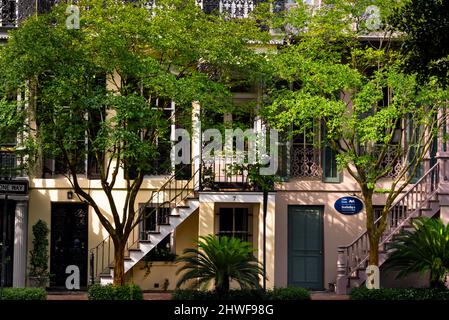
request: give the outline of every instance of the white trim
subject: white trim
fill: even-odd
[[[263,203],[263,192],[212,192],[199,192],[199,199],[200,203],[207,202],[207,203],[214,202],[212,203],[218,202],[233,203],[231,202],[238,203]],[[268,202],[274,202],[276,193],[274,192],[268,192]]]

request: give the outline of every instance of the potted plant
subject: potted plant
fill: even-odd
[[[48,239],[49,229],[46,222],[40,220],[33,226],[32,230],[34,239],[33,240],[33,247],[30,253],[30,261],[29,280],[30,286],[35,287],[47,287],[49,282],[48,261]]]

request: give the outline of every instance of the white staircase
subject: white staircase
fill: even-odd
[[[396,200],[388,212],[387,225],[379,243],[379,267],[387,260],[390,246],[395,237],[404,229],[412,229],[412,220],[420,216],[433,217],[440,211],[440,204],[438,198],[438,192],[440,184],[440,163],[438,162],[429,170],[407,191]],[[346,294],[350,288],[358,287],[365,282],[366,278],[365,270],[368,265],[369,255],[369,240],[367,231],[365,231],[349,245],[338,247],[337,278],[337,294]],[[380,223],[379,217],[374,223]]]
[[[135,265],[148,253],[160,243],[164,238],[175,230],[177,226],[187,219],[187,218],[199,208],[199,200],[196,198],[190,198],[185,200],[186,205],[181,206],[171,209],[172,211],[169,217],[169,224],[159,225],[158,231],[149,231],[148,233],[147,239],[137,240],[137,244],[127,250],[129,255],[125,257],[125,273],[127,272]],[[109,284],[113,282],[113,269],[114,271],[113,263],[111,263],[106,270],[99,274],[100,283],[103,285]]]
[[[151,208],[151,212],[145,213],[146,215],[157,214],[159,209],[168,209],[170,213],[161,220],[156,216],[156,220],[155,228],[150,230],[142,230],[142,223],[137,223],[131,233],[126,246],[124,267],[126,273],[171,233],[184,221],[199,208],[199,200],[197,196],[197,191],[199,187],[200,170],[197,170],[189,180],[176,180],[176,174],[170,177],[158,190],[153,192],[150,198],[140,210],[145,210],[145,206]],[[98,282],[105,285],[113,282],[114,270],[114,245],[110,235],[90,251],[90,279],[91,283]]]

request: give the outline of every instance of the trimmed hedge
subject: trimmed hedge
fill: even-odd
[[[88,292],[88,299],[91,300],[143,300],[143,296],[142,291],[140,287],[134,284],[129,284],[122,286],[117,286],[109,285],[103,286],[99,284],[94,284],[89,287]]]
[[[398,289],[390,288],[374,289],[370,290],[365,287],[356,288],[351,291],[350,296],[352,300],[449,300],[449,290],[445,289],[416,289],[418,288],[410,289]]]
[[[47,300],[47,295],[46,290],[43,288],[3,288],[0,292],[0,300]]]
[[[173,292],[172,297],[173,300],[266,300],[310,300],[310,293],[305,288],[288,287],[290,288],[276,288],[265,292],[261,290],[230,290],[229,293],[223,296],[219,296],[215,291],[183,290],[177,290]]]
[[[308,290],[303,288],[295,287],[290,287],[286,288],[275,288],[271,291],[269,291],[269,294],[271,298],[268,300],[310,300],[310,294]]]

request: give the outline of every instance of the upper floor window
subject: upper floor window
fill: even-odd
[[[290,156],[290,176],[300,178],[321,179],[325,182],[340,182],[341,174],[338,170],[336,158],[337,153],[326,139],[324,127],[320,121],[316,121],[311,128],[305,129],[296,134],[291,141]],[[285,158],[281,158],[280,162],[285,161]],[[287,165],[280,165],[285,167]]]

